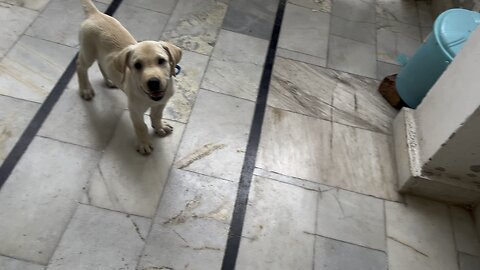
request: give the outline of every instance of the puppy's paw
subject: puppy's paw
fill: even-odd
[[[158,136],[163,137],[167,136],[173,132],[173,127],[171,125],[164,123],[163,123],[160,128],[158,128],[154,127],[155,132]]]
[[[151,142],[142,142],[137,144],[137,152],[138,152],[143,155],[150,155],[154,148]]]
[[[117,88],[117,87],[111,80],[107,79],[106,81],[105,79],[105,85],[110,88]]]
[[[81,91],[80,89],[80,94],[83,99],[88,101],[93,99],[94,95],[95,97],[95,92],[91,89],[82,89]]]

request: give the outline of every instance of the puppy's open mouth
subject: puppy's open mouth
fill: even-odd
[[[152,100],[157,101],[161,100],[164,96],[165,95],[165,91],[144,91]]]

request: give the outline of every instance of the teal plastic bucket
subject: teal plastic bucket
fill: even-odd
[[[397,76],[396,83],[397,92],[403,101],[411,108],[416,108],[420,103],[427,93],[463,46],[470,35],[480,23],[480,14],[476,12],[463,9],[451,9],[444,12],[435,20],[433,32],[422,46],[417,51],[414,55],[401,70]]]

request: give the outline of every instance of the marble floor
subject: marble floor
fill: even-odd
[[[279,0],[124,0],[114,15],[139,40],[149,39],[170,41],[183,49],[182,72],[175,78],[177,91],[164,112],[165,120],[174,127],[173,135],[153,138],[155,150],[150,156],[141,156],[134,151],[134,134],[126,107],[126,98],[120,90],[104,87],[98,67],[91,67],[90,76],[97,95],[92,102],[79,99],[77,79],[73,78],[0,190],[0,270],[220,269],[223,260],[261,79]],[[270,88],[235,269],[396,270],[480,270],[480,242],[469,210],[416,197],[401,195],[396,190],[396,170],[393,152],[391,123],[397,112],[389,106],[377,92],[380,80],[401,69],[396,60],[399,55],[411,56],[433,28],[429,1],[398,0],[287,0],[270,84]],[[0,149],[0,164],[4,161],[78,50],[78,26],[83,17],[80,0],[0,0]],[[98,0],[94,3],[104,12],[111,0]]]

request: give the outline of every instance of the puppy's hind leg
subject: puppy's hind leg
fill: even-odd
[[[93,98],[95,94],[89,80],[88,75],[88,68],[92,65],[95,60],[93,57],[86,55],[81,49],[76,61],[77,67],[77,72],[79,87],[80,94],[82,98],[86,100],[90,100]]]
[[[105,72],[99,63],[98,66],[101,72],[105,82],[106,86],[110,88],[117,88],[115,84],[109,79],[108,78]]]

